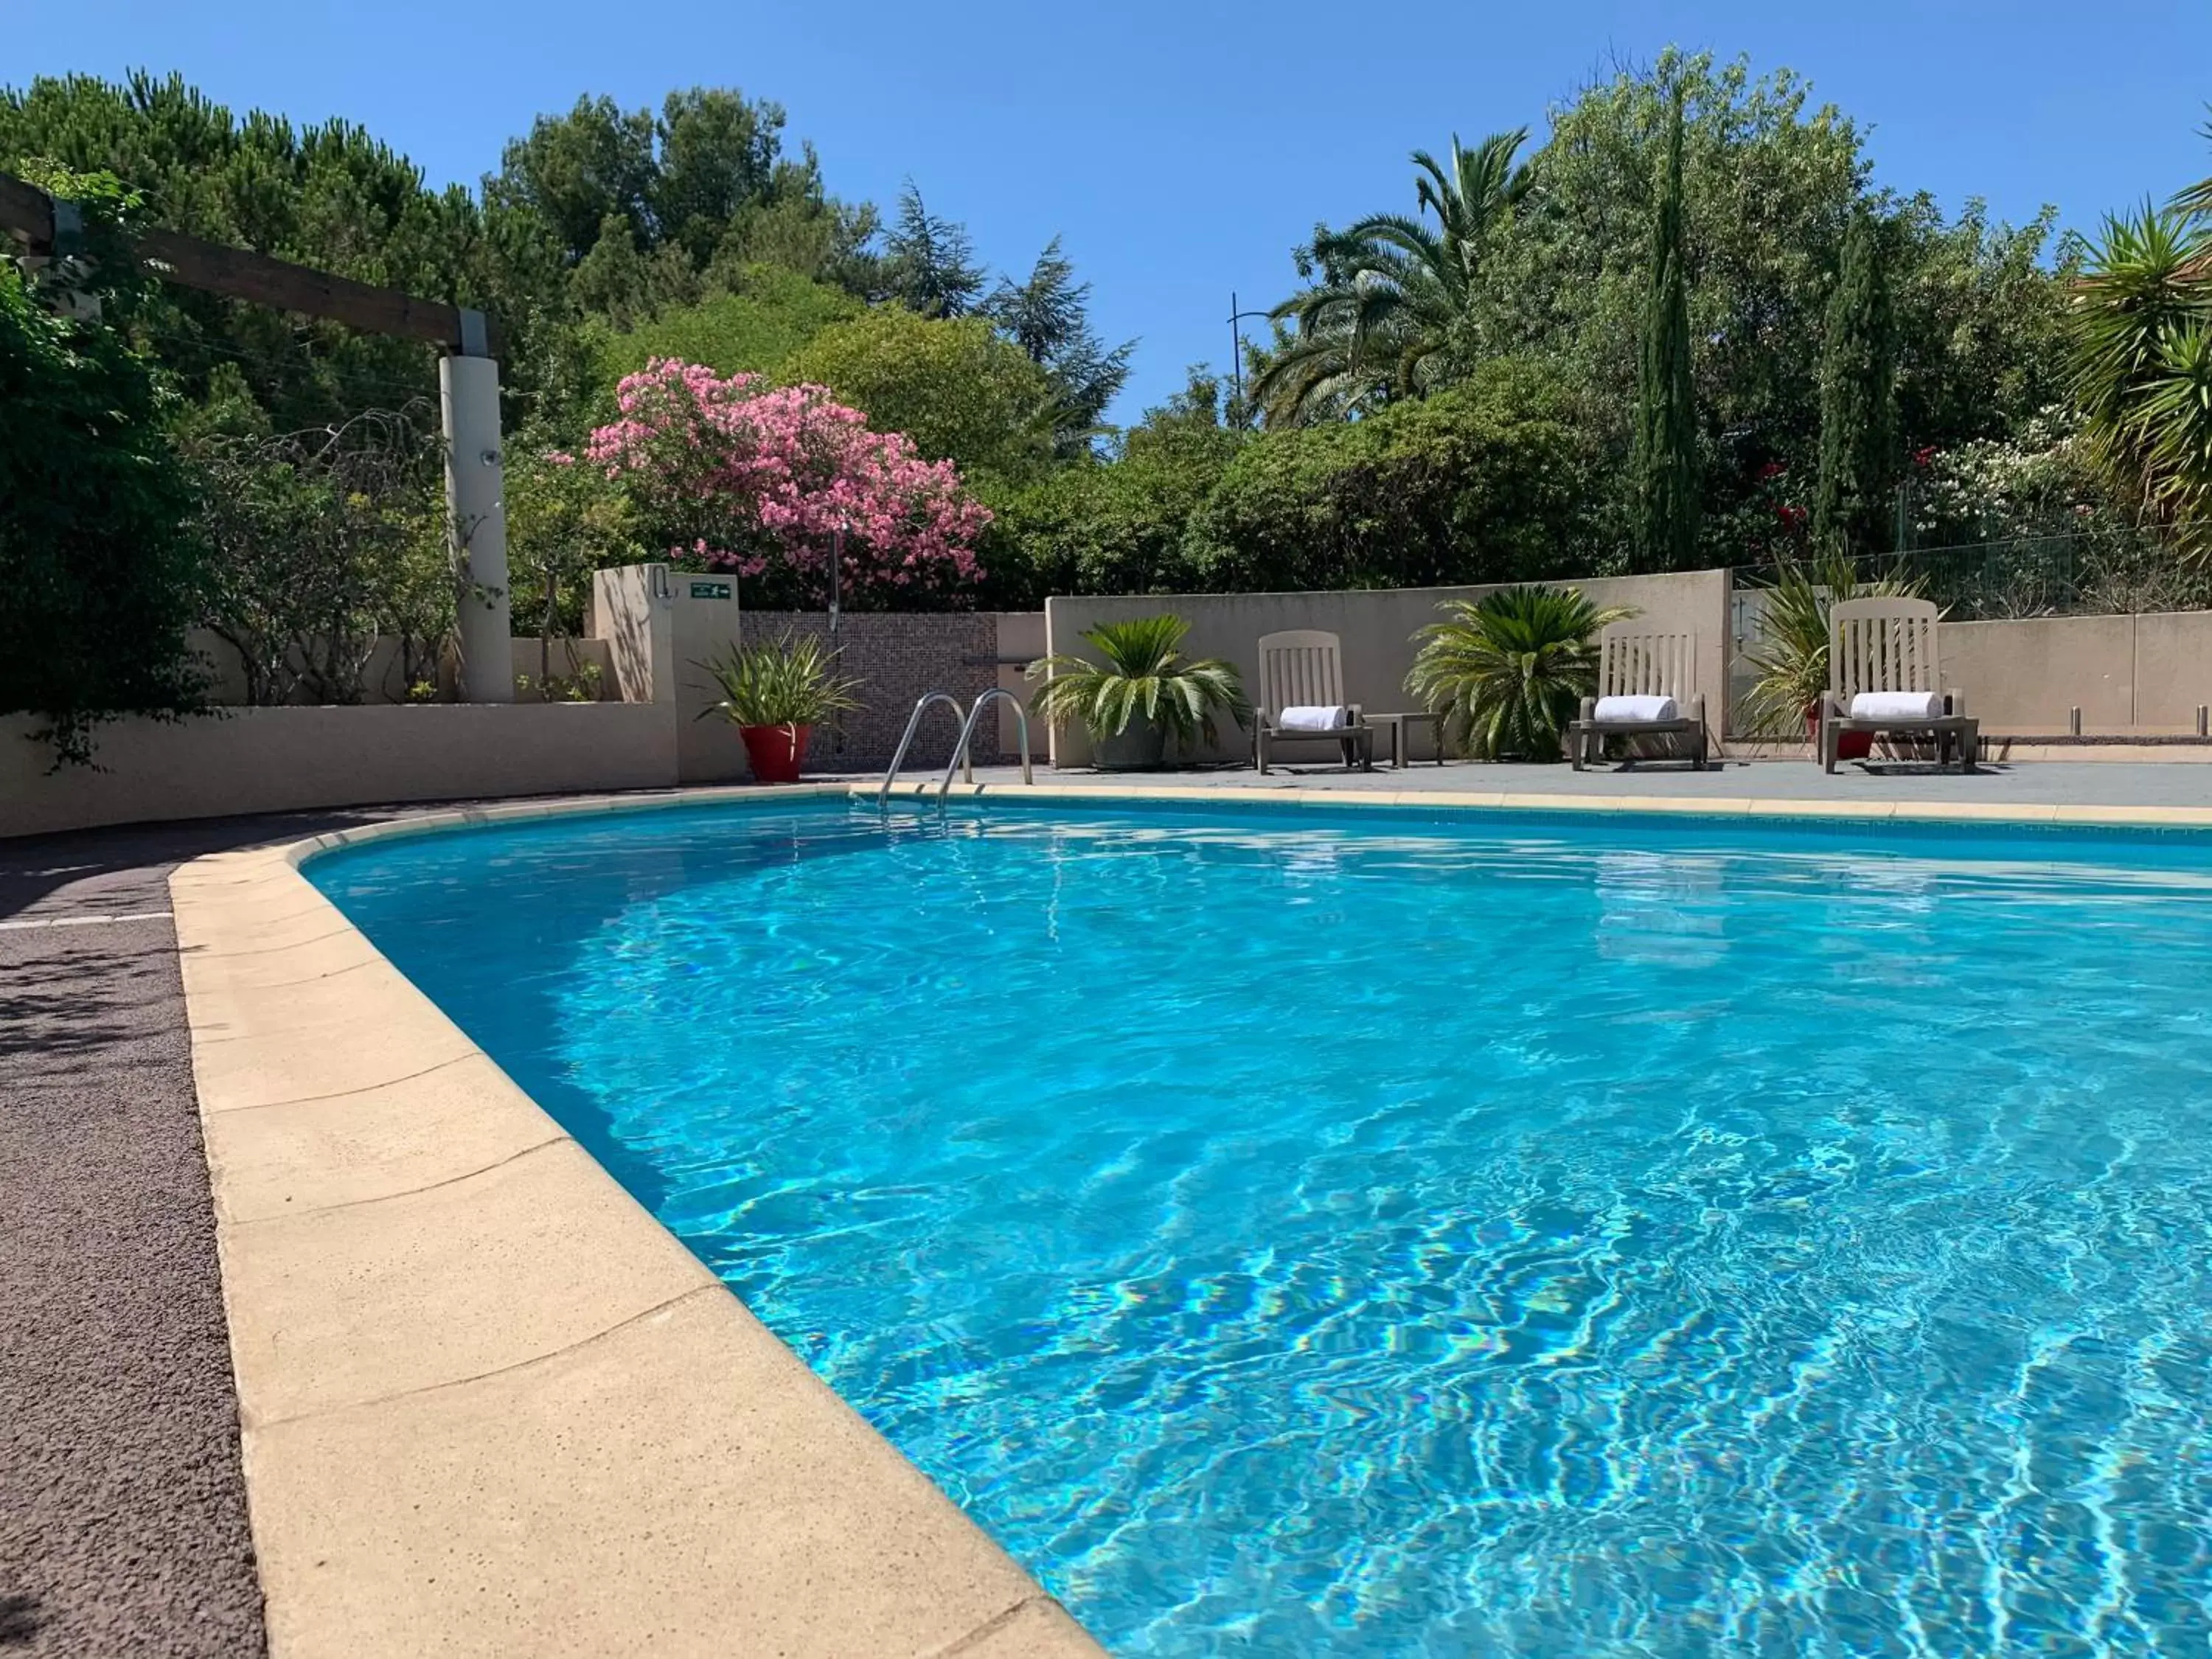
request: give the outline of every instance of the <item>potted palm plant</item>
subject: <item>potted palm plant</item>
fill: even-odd
[[[1056,726],[1079,720],[1091,733],[1096,764],[1103,770],[1151,769],[1161,766],[1170,735],[1182,750],[1217,740],[1216,712],[1226,712],[1241,729],[1249,719],[1250,708],[1236,666],[1220,659],[1187,659],[1179,649],[1190,625],[1181,617],[1164,614],[1097,625],[1082,635],[1104,662],[1063,653],[1030,664],[1026,678],[1044,681],[1033,701],[1037,712]]]
[[[1596,684],[1598,633],[1607,626],[1635,613],[1625,607],[1597,607],[1577,590],[1531,584],[1494,591],[1478,602],[1449,600],[1440,605],[1450,617],[1419,631],[1420,646],[1405,685],[1480,758],[1557,761],[1563,758],[1565,730]]]
[[[1832,556],[1813,564],[1790,560],[1779,566],[1760,618],[1758,642],[1746,650],[1745,659],[1757,678],[1745,696],[1744,709],[1749,730],[1757,736],[1778,739],[1790,736],[1802,724],[1808,740],[1818,742],[1820,701],[1830,684],[1831,607],[1834,603],[1858,598],[1917,597],[1920,581],[1886,578],[1861,584],[1850,558]],[[1863,759],[1871,752],[1872,733],[1845,732],[1838,733],[1838,758]]]
[[[723,696],[699,718],[720,715],[738,726],[757,781],[765,783],[788,783],[799,781],[811,728],[834,714],[858,708],[853,695],[860,681],[837,675],[836,659],[820,640],[810,635],[794,637],[787,632],[775,641],[746,647],[733,643],[728,653],[714,662],[694,664],[709,675]]]

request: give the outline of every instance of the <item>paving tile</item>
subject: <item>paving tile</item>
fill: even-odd
[[[353,1094],[204,1115],[204,1134],[221,1212],[227,1221],[258,1220],[387,1197],[459,1179],[562,1137],[561,1128],[486,1056],[474,1053],[416,1078]]]
[[[389,964],[367,938],[350,926],[341,926],[298,944],[262,951],[220,954],[200,951],[180,953],[180,964],[187,995],[234,994],[241,991],[283,989],[377,964]]]
[[[191,971],[197,1038],[203,1042],[227,1042],[326,1030],[348,1032],[359,1022],[442,1021],[447,1018],[421,991],[371,946],[365,957],[339,933],[319,938],[285,951],[236,957],[195,959]],[[336,968],[337,971],[296,971],[308,964]]]
[[[857,1659],[937,1655],[1038,1594],[1032,1581],[717,1286],[550,1359],[468,1383],[248,1431],[246,1453],[274,1652],[284,1659],[423,1655],[597,1659],[611,1654]],[[1058,1632],[1046,1654],[1097,1655]]]
[[[247,1423],[262,1423],[447,1384],[543,1358],[715,1281],[690,1253],[649,1218],[574,1142],[561,1139],[465,1178],[395,1197],[223,1227],[221,1243],[239,1389]]]
[[[289,991],[219,990],[192,998],[192,1060],[204,1114],[354,1093],[416,1077],[477,1051],[465,1036],[387,964],[340,976],[346,985],[344,1010],[313,1024],[272,1032],[261,1028]]]

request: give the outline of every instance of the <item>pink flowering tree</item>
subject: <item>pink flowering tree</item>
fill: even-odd
[[[862,412],[837,403],[822,386],[770,388],[757,375],[718,376],[708,367],[659,358],[623,380],[617,389],[619,419],[592,431],[584,459],[626,486],[652,544],[678,559],[729,569],[763,585],[757,603],[825,603],[833,550],[842,543],[842,592],[846,604],[878,608],[957,603],[983,574],[971,550],[992,515],[967,494],[951,461],[925,461],[903,434],[872,432]]]

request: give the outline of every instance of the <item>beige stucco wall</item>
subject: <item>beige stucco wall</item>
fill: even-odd
[[[1046,605],[1049,650],[1088,654],[1080,633],[1096,624],[1171,611],[1193,624],[1185,648],[1193,655],[1222,657],[1237,665],[1250,689],[1256,684],[1256,642],[1267,634],[1293,629],[1322,629],[1341,636],[1347,698],[1371,712],[1407,711],[1418,706],[1402,687],[1415,653],[1414,632],[1440,617],[1439,604],[1449,599],[1479,599],[1493,586],[1215,595],[1054,597]],[[1653,626],[1689,631],[1697,638],[1698,679],[1717,729],[1725,704],[1729,579],[1726,571],[1712,570],[1650,576],[1594,579],[1571,583],[1601,606],[1627,605]],[[1087,766],[1091,757],[1088,733],[1078,728],[1053,735],[1054,766]],[[1210,758],[1231,758],[1248,753],[1248,740],[1232,726],[1224,726],[1221,745]],[[1417,759],[1433,755],[1425,730],[1411,740]],[[1322,755],[1317,746],[1295,753]]]
[[[586,633],[605,642],[616,681],[615,695],[628,702],[673,702],[673,675],[656,679],[656,668],[673,662],[672,608],[654,602],[656,571],[665,572],[665,567],[638,565],[599,570],[595,574],[590,610],[586,619]]]
[[[1937,653],[1944,685],[1964,691],[1967,709],[1990,728],[2007,727],[2051,733],[2066,732],[2069,708],[2081,708],[2085,731],[2122,730],[2134,722],[2133,617],[2061,617],[1942,624]]]
[[[685,784],[738,781],[750,775],[750,767],[738,729],[724,718],[707,715],[721,696],[704,665],[728,656],[740,635],[739,614],[734,580],[675,574],[670,640],[674,681],[679,775]],[[720,598],[726,587],[732,598]]]
[[[997,684],[1028,705],[1036,689],[1025,678],[1025,665],[1047,653],[1046,617],[1043,611],[993,614],[999,662]],[[1019,757],[1018,722],[1012,709],[1002,702],[999,705],[1000,754],[1011,759]],[[1042,721],[1032,718],[1029,734],[1033,760],[1048,759],[1049,735]]]
[[[174,723],[131,718],[103,725],[97,732],[97,769],[78,767],[49,774],[49,749],[27,739],[40,722],[21,715],[0,718],[0,837],[131,823],[352,805],[670,787],[678,782],[676,726],[664,706],[606,702],[590,704],[448,705],[247,708]]]
[[[2093,735],[2190,732],[2199,704],[2212,703],[2212,611],[2129,616],[2050,617],[2010,621],[1946,623],[1939,629],[1939,651],[1944,683],[1965,690],[1968,707],[1988,731],[2056,734],[2066,732],[2071,709],[2081,708],[2083,732]]]
[[[720,696],[703,665],[726,655],[740,635],[740,583],[727,573],[683,573],[659,565],[640,565],[598,571],[586,630],[606,646],[617,692],[624,701],[673,706],[677,720],[674,739],[682,782],[699,784],[734,781],[750,775],[741,738],[727,720],[702,717]]]
[[[2212,705],[2212,612],[2148,614],[2135,617],[2136,723],[2142,727],[2193,730],[2198,705]]]

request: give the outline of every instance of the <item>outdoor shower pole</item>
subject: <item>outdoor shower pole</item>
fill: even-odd
[[[446,447],[449,534],[459,587],[459,623],[461,701],[474,703],[506,703],[514,701],[511,611],[503,500],[503,469],[497,362],[480,350],[469,352],[466,319],[475,316],[481,334],[481,316],[464,312],[464,352],[440,360],[441,404]]]

